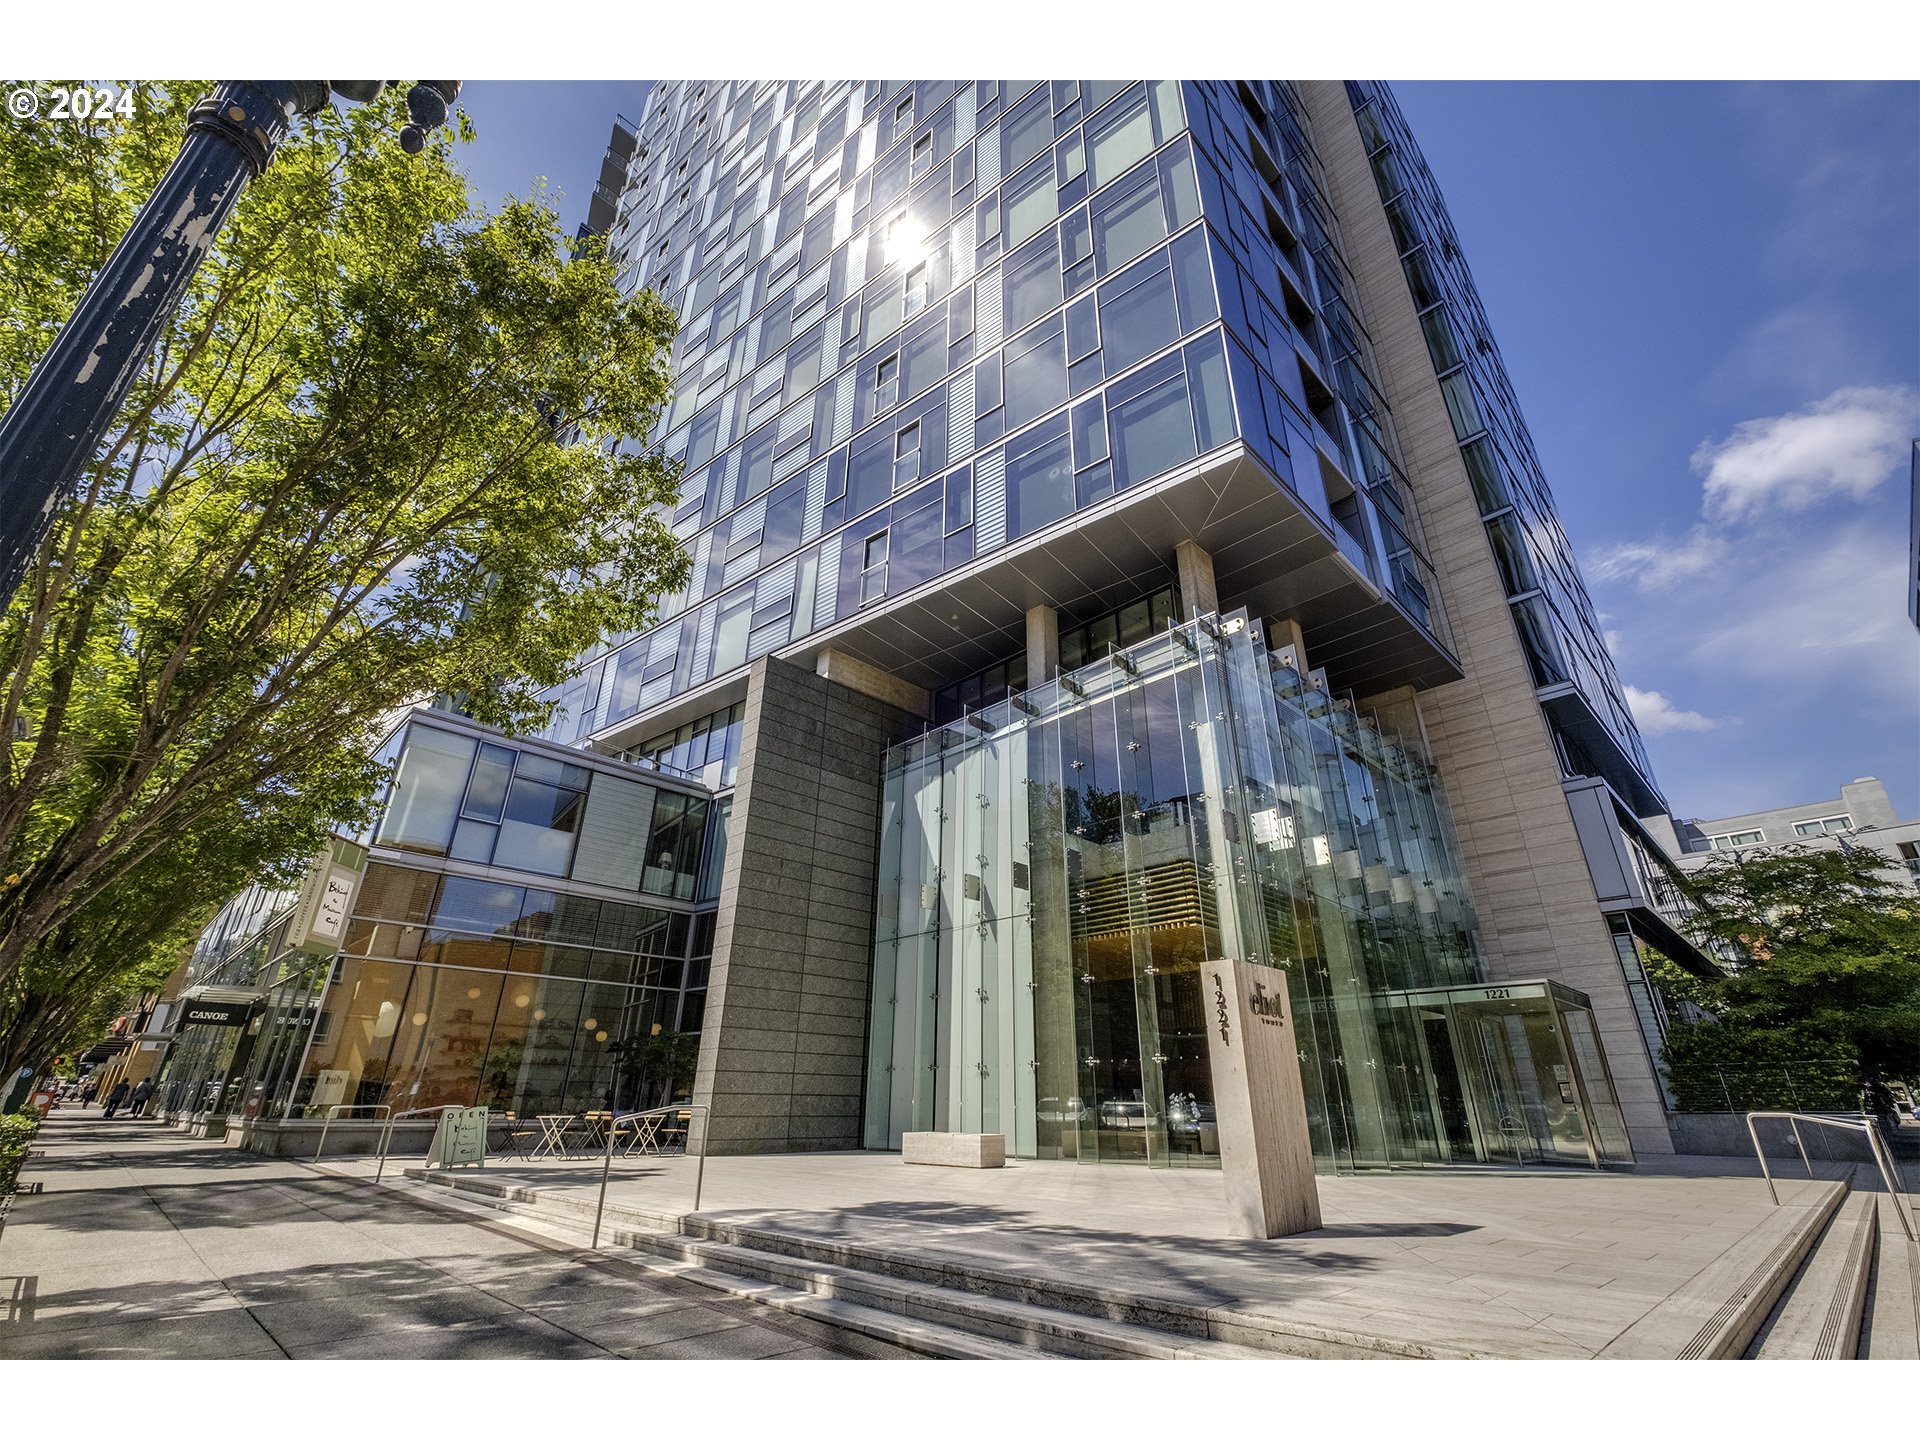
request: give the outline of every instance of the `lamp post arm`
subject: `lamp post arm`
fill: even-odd
[[[297,116],[319,111],[336,88],[346,99],[371,100],[387,82],[222,81],[192,109],[181,150],[0,423],[0,610],[8,604],[61,502],[71,494],[249,180],[263,173]],[[444,122],[460,81],[420,82],[409,97],[410,123],[402,138],[409,153],[423,149],[425,130]]]

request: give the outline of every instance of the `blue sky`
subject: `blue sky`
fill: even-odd
[[[1637,708],[1657,775],[1677,814],[1709,817],[1830,796],[1854,776],[1879,775],[1903,815],[1920,816],[1920,635],[1905,617],[1908,440],[1920,432],[1920,85],[1415,83],[1395,89],[1444,192],[1584,573]]]
[[[1835,795],[1843,782],[1872,773],[1887,782],[1902,815],[1920,816],[1920,637],[1905,616],[1907,440],[1920,430],[1920,86],[1788,83],[1416,83],[1394,87],[1451,209],[1559,506],[1638,712],[1659,779],[1678,815],[1709,817]],[[583,217],[615,111],[639,117],[646,82],[472,82],[461,99],[481,136],[465,153],[479,198],[489,203],[547,176],[568,233]]]

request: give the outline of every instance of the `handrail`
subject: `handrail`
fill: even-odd
[[[687,1113],[689,1117],[688,1148],[692,1148],[692,1115],[697,1111],[703,1118],[697,1168],[693,1213],[699,1210],[703,1184],[705,1154],[708,1142],[707,1123],[710,1119],[710,1107],[704,1104],[689,1102],[658,1107],[647,1110],[615,1115],[607,1127],[607,1139],[591,1246],[597,1250],[616,1134],[623,1123],[637,1122],[651,1117]]]
[[[437,1106],[412,1109],[389,1115],[383,1130],[378,1152],[378,1163],[375,1180],[376,1185],[381,1183],[394,1125],[398,1119],[429,1114],[441,1114],[450,1109],[474,1108],[453,1104],[445,1104]]]
[[[1799,1129],[1801,1121],[1864,1134],[1876,1168],[1887,1188],[1909,1240],[1916,1240],[1916,1233],[1910,1203],[1875,1123],[1865,1118],[1856,1120],[1790,1112],[1747,1112],[1746,1122],[1756,1155],[1775,1205],[1781,1203],[1758,1138],[1755,1121],[1759,1119],[1787,1119],[1792,1127],[1796,1147],[1800,1152],[1810,1178],[1814,1175],[1811,1162]]]
[[[382,1104],[337,1104],[329,1107],[313,1161],[317,1165],[321,1159],[331,1123],[342,1111],[369,1110],[384,1112],[390,1115],[392,1107]]]

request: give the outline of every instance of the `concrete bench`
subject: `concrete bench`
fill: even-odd
[[[902,1135],[902,1155],[905,1163],[976,1168],[1004,1168],[1006,1155],[1004,1135],[937,1132],[909,1132]]]

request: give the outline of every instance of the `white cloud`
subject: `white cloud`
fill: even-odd
[[[1637,726],[1644,734],[1655,735],[1686,731],[1707,731],[1717,727],[1718,722],[1696,712],[1676,708],[1666,695],[1658,691],[1643,691],[1629,684],[1625,689],[1625,695]]]
[[[1904,713],[1920,713],[1920,640],[1905,611],[1906,537],[1894,528],[1856,523],[1829,535],[1784,535],[1743,547],[1745,582],[1711,609],[1695,616],[1700,623],[1690,654],[1694,665],[1739,675],[1773,692],[1823,686],[1831,693],[1833,724],[1842,728],[1868,698]]]
[[[1703,526],[1696,526],[1679,543],[1662,540],[1622,543],[1598,552],[1594,565],[1595,573],[1604,580],[1630,581],[1644,591],[1660,590],[1716,572],[1725,564],[1730,546],[1726,538]]]
[[[1920,396],[1906,386],[1846,387],[1792,414],[1742,421],[1725,440],[1704,442],[1691,457],[1692,468],[1704,477],[1704,508],[1709,518],[1727,521],[1743,519],[1770,508],[1802,510],[1833,494],[1862,499],[1906,464],[1909,444],[1920,421]]]

